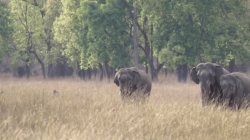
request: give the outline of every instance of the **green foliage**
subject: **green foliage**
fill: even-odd
[[[163,3],[167,5],[169,9],[168,10],[160,11],[164,14],[159,14],[157,19],[162,19],[161,24],[156,24],[157,26],[155,41],[158,56],[161,58],[161,62],[170,63],[173,63],[172,66],[180,65],[186,63],[190,65],[194,65],[198,63],[198,58],[202,58],[205,61],[210,61],[211,63],[212,58],[217,60],[220,64],[228,65],[229,61],[236,58],[238,64],[243,63],[249,60],[249,56],[243,45],[247,40],[242,37],[242,30],[249,33],[249,28],[242,28],[247,26],[243,23],[247,20],[243,18],[248,10],[244,5],[246,1],[232,1],[228,2],[222,1],[207,1],[209,0],[201,1],[187,1],[183,2],[175,1],[166,1],[158,1],[162,4],[156,4],[155,12],[159,12],[159,9],[163,8]],[[171,58],[164,56],[167,54],[161,51],[163,47],[172,52]],[[170,62],[166,59],[174,60]],[[167,25],[162,25],[164,23]]]
[[[105,63],[114,68],[123,67],[129,64],[133,64],[133,10],[136,6],[138,21],[138,41],[139,47],[140,63],[144,65],[149,65],[151,57],[158,57],[160,62],[165,64],[165,67],[174,68],[182,64],[195,65],[200,61],[212,61],[212,59],[221,64],[228,65],[229,61],[234,59],[237,64],[242,64],[250,60],[250,31],[250,13],[249,8],[250,4],[248,0],[232,0],[228,1],[222,0],[197,0],[185,1],[177,0],[173,1],[167,0],[160,0],[156,1],[150,0],[64,0],[29,0],[25,1],[21,0],[11,0],[10,4],[12,19],[10,19],[8,6],[5,2],[0,2],[0,58],[10,47],[3,44],[12,38],[16,47],[12,53],[13,58],[22,60],[33,59],[32,51],[36,51],[39,57],[47,64],[57,62],[61,55],[64,55],[72,66],[80,65],[82,69],[93,68]],[[30,34],[32,39],[27,41]],[[11,29],[12,21],[14,30]],[[14,31],[12,37],[10,31]],[[151,56],[151,50],[153,50],[153,56]]]
[[[66,48],[64,52],[70,59],[71,61],[80,60],[81,68],[86,69],[89,67],[97,67],[99,63],[109,62],[110,66],[115,67],[123,66],[129,61],[129,57],[126,53],[128,46],[130,46],[132,42],[127,33],[128,25],[124,18],[124,17],[129,15],[119,1],[113,0],[107,0],[106,3],[101,3],[94,1],[78,1],[73,4],[66,1],[64,1],[63,5],[63,9],[64,14],[60,16],[55,24],[55,35],[58,41],[64,44]],[[63,40],[67,35],[67,40]],[[67,21],[68,24],[63,24]],[[70,37],[68,36],[70,33]]]
[[[10,38],[13,30],[12,25],[12,20],[10,16],[10,11],[7,5],[7,3],[0,1],[0,60],[1,60],[3,55],[10,50],[9,43],[8,45],[9,41],[8,41]]]

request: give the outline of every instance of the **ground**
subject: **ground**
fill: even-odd
[[[149,102],[144,104],[136,103],[123,103],[118,93],[119,88],[112,82],[114,80],[101,82],[97,81],[82,81],[76,78],[48,80],[34,79],[27,80],[25,79],[1,78],[0,85],[0,140],[15,140],[19,139],[32,140],[120,140],[164,140],[177,139],[208,140],[212,139],[221,140],[250,139],[250,110],[233,111],[226,109],[210,106],[205,108],[201,106],[199,86],[189,81],[185,84],[175,83],[176,79],[170,78],[153,83],[153,86]]]

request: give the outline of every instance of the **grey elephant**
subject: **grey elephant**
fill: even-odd
[[[225,105],[233,108],[238,109],[242,106],[247,104],[242,104],[244,103],[248,103],[249,101],[250,83],[250,78],[245,74],[237,72],[235,72],[233,73],[228,74],[220,76],[220,85],[222,89],[223,97],[223,101],[225,101]]]
[[[219,65],[214,63],[206,62],[208,63],[201,63],[191,69],[190,76],[193,81],[197,84],[201,83],[200,84],[201,89],[202,105],[203,106],[205,106],[211,103],[217,103],[215,104],[221,103],[222,97],[222,92],[220,84],[220,78],[222,75],[229,74],[229,73],[226,69]]]
[[[150,96],[151,89],[152,83],[150,78],[145,72],[134,67],[130,67],[132,68],[122,68],[117,71],[114,78],[114,83],[118,86],[120,87],[120,93],[122,100],[132,98],[139,97],[141,97],[137,99],[145,99]]]

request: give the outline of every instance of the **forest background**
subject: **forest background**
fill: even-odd
[[[220,64],[227,68],[230,72],[237,71],[241,71],[246,72],[249,68],[250,54],[250,0],[245,0],[146,0],[0,0],[0,56],[1,60],[0,73],[11,73],[19,77],[28,77],[41,75],[45,78],[63,77],[77,75],[83,79],[90,79],[99,75],[100,81],[105,77],[109,79],[114,75],[116,70],[123,67],[135,66],[145,70],[149,74],[153,80],[157,80],[159,72],[164,71],[166,75],[171,72],[176,72],[178,77],[178,82],[185,82],[190,68],[201,62],[212,62]]]

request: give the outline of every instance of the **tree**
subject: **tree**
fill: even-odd
[[[129,0],[130,1],[122,0],[121,0],[125,5],[129,13],[131,19],[133,19],[133,12],[132,10],[136,5],[137,13],[141,15],[139,16],[137,21],[136,22],[138,29],[140,32],[138,42],[138,46],[142,51],[146,58],[146,64],[149,64],[151,72],[151,77],[154,81],[155,78],[157,81],[157,77],[158,73],[163,66],[163,64],[164,63],[160,64],[156,69],[153,64],[154,52],[152,40],[153,40],[153,21],[151,20],[152,18],[152,13],[150,12],[151,6],[154,6],[154,2],[152,1],[143,1],[139,0],[133,3],[133,1]]]
[[[139,59],[138,47],[137,38],[137,23],[136,25],[137,21],[136,7],[134,7],[133,14],[133,25],[134,35],[133,33],[134,37],[134,54],[135,60],[134,64],[135,62],[135,67],[139,68],[138,67]]]
[[[46,53],[43,54],[45,55],[43,59],[35,52],[34,53],[35,57],[41,65],[42,69],[44,69],[43,72],[44,78],[46,77],[45,70],[45,65],[49,64],[48,65],[48,71],[47,73],[48,77],[53,77],[54,73],[52,71],[53,67],[53,63],[56,63],[58,59],[59,55],[58,54],[58,50],[54,49],[53,48],[57,42],[54,41],[54,38],[52,30],[54,21],[57,16],[59,16],[59,11],[61,7],[61,1],[59,0],[40,0],[42,1],[32,0],[28,1],[26,0],[22,0],[35,7],[38,12],[39,10],[41,17],[40,15],[41,26],[43,29],[40,33],[40,37],[44,42],[45,43],[42,47],[46,48]]]
[[[106,72],[109,79],[109,66],[116,68],[123,66],[130,61],[127,47],[132,45],[131,39],[127,30],[129,26],[126,21],[127,14],[125,10],[123,5],[118,1],[114,0],[107,0],[106,3],[102,3],[95,1],[78,1],[74,3],[66,2],[66,0],[63,4],[63,9],[64,14],[59,17],[56,23],[55,30],[58,42],[65,43],[65,55],[71,59],[71,61],[76,60],[75,56],[80,56],[80,65],[82,69],[94,68],[100,66],[99,64],[103,64]],[[71,34],[68,40],[62,40],[65,38],[62,36]],[[65,26],[63,23],[67,20],[68,22],[67,27],[63,28],[60,26]],[[59,36],[60,33],[62,37]]]
[[[42,60],[43,59],[39,57],[44,51],[42,47],[43,43],[40,38],[40,34],[42,31],[42,24],[41,17],[40,13],[38,9],[32,5],[26,2],[17,0],[13,0],[11,3],[12,13],[14,21],[14,34],[13,36],[14,42],[16,46],[14,53],[13,51],[12,57],[15,60],[19,59],[23,60],[26,64],[27,78],[29,78],[31,74],[31,73],[30,65],[32,57],[32,53],[36,57],[39,62],[39,64]],[[45,69],[42,65],[43,75],[45,78]]]
[[[55,44],[52,31],[53,24],[55,17],[59,15],[60,4],[60,0],[46,0],[42,1],[30,0],[21,0],[23,1],[12,0],[11,5],[13,18],[15,21],[15,32],[13,37],[16,45],[15,52],[13,56],[14,58],[23,60],[26,64],[27,76],[28,78],[30,75],[30,65],[32,58],[32,53],[36,61],[40,64],[42,69],[43,77],[46,78],[46,65],[47,63],[51,64],[52,58],[56,56],[52,49]]]

